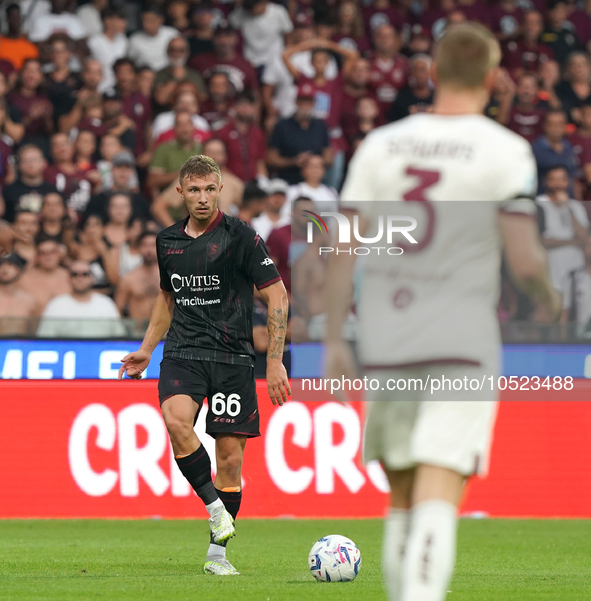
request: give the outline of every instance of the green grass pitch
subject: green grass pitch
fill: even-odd
[[[47,601],[91,600],[300,601],[384,601],[380,568],[381,520],[242,520],[238,522],[237,536],[228,547],[228,557],[243,574],[238,577],[219,578],[203,575],[201,570],[208,541],[207,521],[140,520],[134,521],[66,520],[0,521],[0,600]],[[591,521],[575,520],[460,520],[458,556],[448,601],[587,601],[591,598]],[[353,583],[316,583],[307,570],[307,555],[314,541],[321,536],[333,533],[343,534],[353,539],[361,550],[363,562],[360,574]]]

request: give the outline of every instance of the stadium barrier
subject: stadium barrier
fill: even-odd
[[[8,380],[1,383],[0,434],[4,449],[0,456],[0,518],[147,518],[203,518],[206,512],[176,467],[158,407],[156,381],[44,381]],[[264,380],[257,382],[262,436],[248,442],[244,468],[242,517],[377,517],[383,515],[387,502],[385,478],[378,465],[363,466],[360,457],[364,403],[358,401],[345,405],[332,401],[326,392],[317,392],[310,403],[300,401],[296,392],[292,401],[277,409],[270,404]],[[591,382],[575,378],[573,390],[503,391],[489,475],[485,480],[474,479],[469,482],[461,509],[464,514],[527,517],[591,517],[591,402]],[[213,460],[213,440],[205,435],[204,443]],[[203,433],[204,411],[195,428]]]

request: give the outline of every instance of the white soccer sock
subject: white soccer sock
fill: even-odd
[[[455,505],[441,500],[429,500],[416,505],[411,511],[410,530],[402,570],[402,584],[399,601],[441,601],[445,599],[455,560],[457,525],[457,511]]]
[[[226,547],[224,546],[218,545],[212,542],[209,546],[207,554],[207,559],[220,558],[226,558]]]
[[[385,522],[383,549],[382,566],[389,601],[398,601],[400,597],[401,577],[402,566],[408,534],[410,521],[410,512],[407,510],[391,508]]]
[[[219,512],[225,510],[225,506],[222,501],[218,498],[216,500],[209,504],[205,505],[205,507],[208,512],[210,516],[210,517]]]

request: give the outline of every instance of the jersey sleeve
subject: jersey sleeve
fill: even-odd
[[[164,254],[164,249],[162,241],[160,235],[157,238],[157,244],[156,246],[158,263],[160,275],[160,288],[167,292],[171,292],[173,289],[171,281],[170,276],[166,270],[164,264],[163,258]]]
[[[249,227],[244,234],[245,241],[244,266],[244,270],[249,278],[259,290],[267,287],[279,281],[282,279],[273,261],[270,257],[267,249],[263,240],[253,229]]]
[[[498,189],[499,210],[503,212],[536,216],[537,210],[534,201],[537,189],[537,165],[531,147],[525,140],[520,140],[510,152],[506,152],[502,164],[502,173],[498,175],[498,179],[493,183]]]

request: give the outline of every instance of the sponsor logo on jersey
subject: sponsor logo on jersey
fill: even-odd
[[[198,275],[182,276],[175,273],[170,276],[172,286],[175,292],[179,292],[182,288],[198,289],[204,287],[212,287],[220,285],[220,279],[218,275]]]
[[[273,264],[273,260],[270,258],[268,257],[261,261],[261,265],[267,266]]]
[[[184,253],[184,249],[182,249],[168,248],[165,253],[165,256],[172,255],[179,255]]]
[[[190,298],[183,297],[175,299],[177,305],[186,306],[202,306],[206,305],[221,304],[221,298],[211,299],[204,299],[197,297]]]

